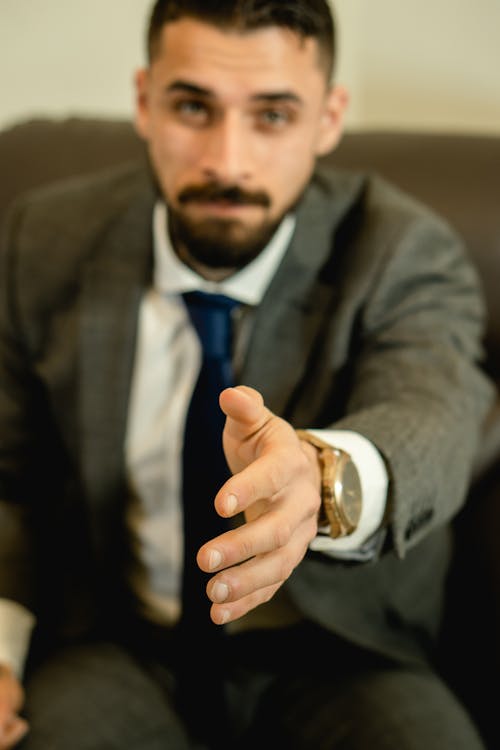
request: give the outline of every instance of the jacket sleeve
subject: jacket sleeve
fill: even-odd
[[[386,519],[397,554],[401,556],[433,528],[448,521],[464,502],[483,421],[493,397],[493,387],[480,367],[485,316],[483,297],[477,275],[460,241],[444,222],[422,211],[398,223],[393,221],[391,234],[380,235],[387,246],[380,251],[381,262],[361,309],[361,345],[354,367],[354,379],[344,418],[334,426],[360,432],[375,444],[386,461],[390,482]]]

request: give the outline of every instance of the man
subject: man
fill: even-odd
[[[127,168],[47,189],[20,202],[12,212],[2,251],[0,330],[1,628],[0,747],[47,748],[154,748],[288,746],[299,748],[481,748],[481,741],[465,713],[431,667],[449,553],[447,524],[463,502],[480,427],[493,393],[478,367],[484,313],[475,275],[457,239],[438,218],[378,178],[326,170],[316,161],[338,145],[348,94],[330,81],[334,54],[333,22],[325,0],[227,2],[159,0],[154,6],[148,36],[149,66],[137,74],[137,128],[147,146],[151,172]],[[238,387],[223,388],[219,404],[225,416],[224,451],[231,473],[209,489],[220,438],[208,434],[212,422],[190,419],[208,355],[203,330],[208,318],[196,289],[234,299],[232,365]],[[221,531],[193,531],[206,506],[206,524],[227,521]],[[206,575],[207,600],[194,561]],[[201,449],[189,465],[195,440]]]

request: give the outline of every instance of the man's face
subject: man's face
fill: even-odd
[[[300,197],[310,177],[317,156],[325,153],[335,146],[340,136],[346,100],[344,89],[328,87],[325,74],[320,66],[316,40],[304,40],[289,30],[273,27],[248,33],[225,31],[191,18],[184,18],[164,26],[160,51],[149,68],[136,74],[137,102],[136,122],[139,133],[147,141],[151,164],[170,211],[173,237],[178,255],[195,267],[235,269],[243,266],[260,252],[282,218]]]

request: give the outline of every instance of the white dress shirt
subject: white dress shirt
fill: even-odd
[[[130,531],[134,561],[129,571],[129,580],[145,616],[159,623],[174,623],[180,613],[180,588],[183,553],[181,482],[182,439],[185,418],[201,361],[200,342],[190,322],[181,294],[187,291],[199,290],[224,294],[240,301],[248,314],[243,316],[236,343],[235,370],[243,355],[252,319],[251,310],[259,304],[288,246],[295,227],[295,218],[290,215],[285,218],[267,246],[252,263],[220,283],[205,281],[179,260],[170,244],[165,203],[158,201],[153,214],[154,266],[153,283],[141,302],[125,447],[130,497],[126,520]],[[350,537],[334,540],[321,531],[310,544],[311,549],[336,557],[362,560],[369,559],[374,553],[373,536],[380,526],[385,509],[388,479],[383,460],[374,445],[359,434],[343,430],[311,430],[324,440],[350,453],[360,473],[363,496],[362,514],[358,528]],[[0,599],[0,663],[7,662],[21,675],[34,621],[32,614],[14,602]],[[259,619],[258,610],[274,616],[272,603],[268,603],[246,618],[253,625]],[[276,597],[276,610],[280,597]]]

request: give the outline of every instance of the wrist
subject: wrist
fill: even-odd
[[[313,445],[299,437],[301,448],[310,464],[313,477],[313,483],[317,490],[319,495],[321,495],[322,487],[322,468],[318,452]]]

